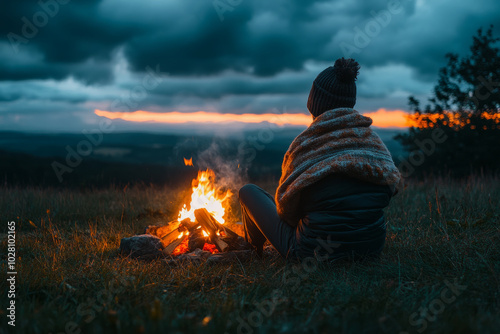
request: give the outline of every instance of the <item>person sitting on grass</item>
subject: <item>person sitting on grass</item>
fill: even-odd
[[[401,186],[402,178],[387,148],[377,134],[370,127],[372,119],[362,115],[353,109],[356,101],[356,80],[360,66],[355,60],[342,58],[319,74],[312,84],[307,104],[313,119],[309,127],[294,139],[284,157],[280,181],[274,197],[256,185],[247,184],[238,191],[246,240],[254,247],[261,257],[266,238],[284,258],[299,260],[311,257],[334,260],[344,258],[354,259],[377,258],[383,249],[386,235],[386,228],[383,210]]]

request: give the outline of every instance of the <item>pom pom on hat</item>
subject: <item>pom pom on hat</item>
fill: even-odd
[[[360,67],[358,63],[353,59],[347,59],[341,58],[336,60],[334,66],[332,70],[333,72],[339,80],[345,83],[350,83],[355,81],[359,72]]]

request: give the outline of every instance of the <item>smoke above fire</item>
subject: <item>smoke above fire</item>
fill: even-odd
[[[236,155],[228,155],[226,153],[229,149],[227,142],[219,141],[213,141],[208,148],[198,153],[196,161],[196,166],[201,170],[209,168],[213,170],[217,176],[217,182],[219,186],[232,190],[237,194],[237,190],[247,183],[247,169],[240,164],[241,159]]]
[[[218,188],[231,190],[233,194],[237,194],[238,190],[248,182],[248,177],[247,172],[249,165],[244,163],[245,159],[241,154],[234,146],[234,142],[228,141],[222,138],[214,138],[207,142],[191,140],[191,138],[187,138],[177,143],[173,149],[173,154],[179,158],[187,166],[192,166],[199,171],[212,170],[216,176],[215,181]],[[183,155],[188,152],[190,152],[188,156]]]

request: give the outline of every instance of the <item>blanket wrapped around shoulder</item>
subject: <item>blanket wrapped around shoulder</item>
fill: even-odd
[[[281,218],[291,225],[296,225],[300,219],[300,193],[306,187],[331,174],[342,174],[373,183],[389,185],[394,195],[401,185],[401,175],[394,163],[388,150],[380,138],[370,127],[372,119],[362,115],[352,108],[339,108],[325,112],[314,119],[308,128],[296,137],[285,154],[282,166],[282,173],[275,197],[278,213]]]

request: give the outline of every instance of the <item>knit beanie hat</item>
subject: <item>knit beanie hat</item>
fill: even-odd
[[[307,107],[311,114],[316,117],[329,110],[337,108],[353,108],[356,101],[356,86],[355,81],[357,77],[360,66],[354,59],[347,59],[341,58],[336,60],[334,66],[330,66],[319,74],[314,81],[308,98]]]

